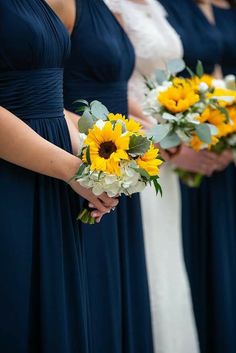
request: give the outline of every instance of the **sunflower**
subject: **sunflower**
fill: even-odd
[[[161,92],[158,97],[159,102],[170,112],[173,113],[178,113],[183,112],[187,110],[192,106],[197,103],[200,99],[199,95],[195,93],[194,88],[187,80],[179,78],[177,78],[173,80],[173,86],[172,86],[165,91]]]
[[[227,122],[225,114],[223,114],[220,110],[216,109],[214,109],[206,108],[202,114],[198,117],[198,119],[200,123],[207,123],[213,125],[217,128],[218,132],[216,136],[217,137],[222,137],[227,135],[232,132],[232,124]]]
[[[158,167],[163,163],[160,159],[156,158],[158,157],[159,150],[158,149],[154,147],[153,142],[150,146],[149,150],[143,155],[139,157],[136,161],[136,162],[140,168],[144,169],[150,176],[157,176],[159,173],[159,169]]]
[[[199,138],[197,135],[194,135],[190,143],[190,146],[196,151],[200,151],[204,145],[204,144]],[[208,146],[208,150],[209,149],[213,146],[217,144],[219,140],[216,136],[212,136],[212,140],[210,145]]]
[[[212,87],[213,79],[213,77],[209,75],[204,74],[200,79],[198,76],[195,76],[189,79],[189,81],[196,91],[200,90],[199,89],[199,85],[202,83],[208,84],[207,85],[208,87]]]
[[[93,170],[104,172],[115,175],[120,176],[121,173],[119,161],[124,160],[130,160],[127,152],[129,148],[129,136],[122,134],[122,124],[116,124],[113,129],[113,126],[111,122],[105,122],[103,127],[101,128],[95,125],[92,129],[90,129],[87,137],[84,143],[89,147],[90,156],[91,164],[91,170],[95,171]],[[83,157],[84,161],[88,162],[86,154],[87,149],[85,149]]]
[[[138,134],[142,134],[141,132],[142,128],[141,124],[136,121],[133,119],[132,118],[128,119],[124,116],[120,115],[122,114],[117,114],[109,113],[108,116],[109,121],[122,121],[125,125],[127,131],[133,133]]]
[[[234,104],[233,106],[226,108],[228,109],[228,113],[230,117],[231,121],[232,128],[232,132],[236,132],[236,107]]]

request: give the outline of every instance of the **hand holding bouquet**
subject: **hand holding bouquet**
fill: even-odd
[[[173,60],[167,64],[167,70],[157,70],[155,80],[150,80],[146,79],[146,83],[148,90],[145,101],[144,111],[157,119],[157,125],[149,131],[148,136],[153,137],[154,142],[159,143],[163,149],[167,149],[185,144],[196,150],[207,148],[209,149],[219,141],[219,125],[224,130],[229,119],[226,106],[233,103],[234,98],[228,89],[218,89],[212,85],[213,78],[205,74],[201,63],[199,61],[196,70],[196,74],[187,68],[182,60]],[[199,182],[199,177],[192,181],[192,173],[187,172],[180,170],[176,170],[182,178],[191,177],[191,183]],[[175,76],[184,69],[188,70],[190,74],[189,78]],[[221,115],[221,120],[207,118],[212,112],[216,112]]]
[[[209,99],[213,94],[217,102],[217,106],[213,105],[209,105],[198,118],[201,123],[210,124],[217,129],[217,134],[213,136],[212,143],[207,146],[200,140],[198,136],[194,136],[191,142],[191,147],[196,151],[206,148],[215,153],[220,154],[227,150],[231,150],[235,157],[236,145],[236,91],[234,91],[227,86],[227,81],[221,80],[215,80],[209,77],[208,84],[209,88],[213,92],[208,94]],[[199,187],[203,177],[202,175],[181,170],[178,170],[178,173],[184,183],[192,187]],[[230,80],[230,85],[232,88],[232,77]]]
[[[92,189],[93,193],[98,196],[105,192],[111,197],[115,197],[123,194],[130,197],[133,193],[142,191],[148,183],[153,183],[157,192],[162,191],[158,182],[159,174],[159,167],[162,162],[158,157],[158,149],[155,148],[151,139],[144,135],[141,125],[132,119],[128,119],[120,114],[113,114],[108,112],[107,108],[98,101],[94,101],[90,104],[85,101],[77,101],[83,104],[83,107],[78,110],[84,112],[79,121],[80,141],[80,149],[78,157],[83,161],[74,179],[84,187]],[[93,224],[94,220],[91,216],[89,209],[84,209],[80,214],[78,218],[83,222]]]

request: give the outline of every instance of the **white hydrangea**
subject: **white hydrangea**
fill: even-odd
[[[84,171],[83,175],[77,180],[83,187],[92,189],[92,192],[97,196],[101,195],[105,191],[109,197],[114,197],[121,194],[130,195],[137,192],[141,192],[145,188],[146,184],[142,179],[140,175],[137,171],[133,169],[134,163],[132,162],[124,162],[121,168],[121,175],[120,177],[112,175],[109,175],[105,173],[91,172],[88,166]]]
[[[155,111],[157,115],[160,111],[161,105],[158,100],[158,97],[160,93],[165,91],[170,87],[174,84],[173,83],[169,81],[165,81],[162,83],[163,84],[156,87],[156,88],[152,90],[147,92],[143,106],[144,112],[144,113],[149,115],[151,113],[153,114]]]

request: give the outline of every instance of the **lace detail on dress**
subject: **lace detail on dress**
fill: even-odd
[[[175,30],[170,25],[166,19],[166,12],[162,5],[155,0],[148,0],[144,3],[137,3],[127,0],[120,0],[119,4],[122,11],[122,17],[125,28],[135,49],[136,55],[136,69],[130,83],[130,95],[142,102],[144,96],[143,93],[144,91],[143,76],[152,76],[157,68],[163,68],[168,60],[181,57],[183,53],[182,45],[179,37]],[[113,2],[115,0],[105,0]]]

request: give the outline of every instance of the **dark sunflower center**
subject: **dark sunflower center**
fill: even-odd
[[[100,146],[99,152],[99,156],[105,159],[109,159],[112,153],[115,152],[116,152],[117,149],[115,144],[111,141],[109,141],[102,143]]]

